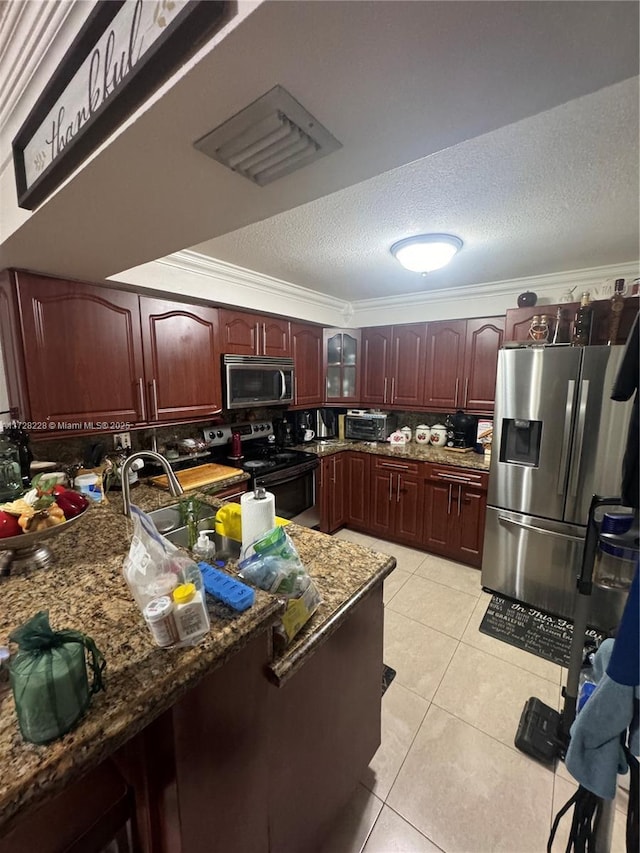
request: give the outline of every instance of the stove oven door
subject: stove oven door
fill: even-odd
[[[280,517],[295,521],[306,526],[312,527],[319,523],[319,514],[315,510],[315,471],[319,464],[317,458],[301,464],[293,466],[274,472],[255,476],[253,486],[264,486],[266,490],[274,494],[276,515]]]

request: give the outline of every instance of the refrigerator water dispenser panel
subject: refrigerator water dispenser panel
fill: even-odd
[[[502,422],[502,427],[499,458],[501,462],[539,468],[541,438],[542,434],[542,421],[504,418]]]

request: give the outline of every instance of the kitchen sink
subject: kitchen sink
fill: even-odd
[[[180,505],[177,501],[176,503],[147,513],[153,522],[156,528],[161,534],[165,535],[184,526],[184,521],[180,511]],[[215,510],[209,505],[203,504],[198,507],[197,514],[198,521],[206,518],[210,518],[215,515]]]
[[[179,503],[149,512],[148,514],[159,532],[175,545],[184,549],[188,549],[188,528],[183,523],[179,509]],[[216,550],[216,559],[226,563],[229,559],[238,559],[242,543],[214,532],[207,537],[214,543]],[[215,530],[215,509],[206,504],[199,507],[198,516],[198,530]]]

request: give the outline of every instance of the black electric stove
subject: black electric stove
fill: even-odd
[[[271,422],[253,423],[213,427],[204,431],[205,440],[211,449],[212,459],[220,463],[241,468],[251,476],[250,487],[263,486],[275,495],[277,515],[291,519],[315,506],[315,469],[320,465],[316,454],[277,445]],[[232,456],[233,433],[240,433],[242,456]]]

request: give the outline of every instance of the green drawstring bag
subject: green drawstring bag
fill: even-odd
[[[10,678],[21,733],[25,740],[35,743],[46,743],[69,732],[88,707],[91,695],[104,687],[102,677],[106,662],[92,639],[78,631],[71,630],[53,631],[49,623],[48,611],[42,611],[11,633],[9,639],[20,647],[10,666]],[[92,685],[88,684],[85,650],[89,655],[89,663],[93,676]]]

